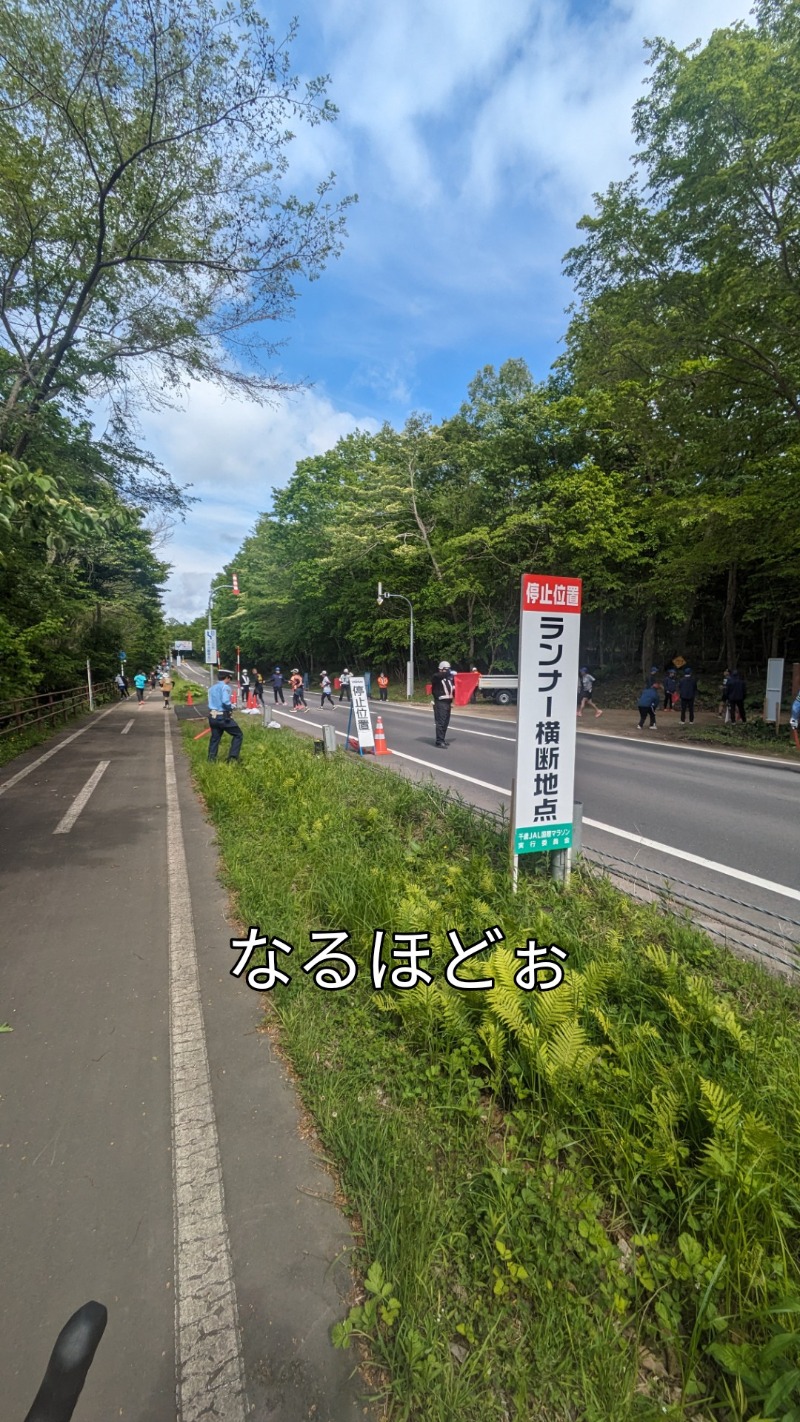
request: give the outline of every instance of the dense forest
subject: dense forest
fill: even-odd
[[[326,454],[302,461],[217,580],[221,586],[235,569],[243,596],[215,599],[222,657],[230,662],[239,643],[248,657],[301,663],[307,668],[384,662],[398,669],[408,652],[408,616],[403,602],[376,603],[377,581],[414,602],[419,671],[445,653],[453,662],[503,669],[515,666],[519,577],[523,569],[566,572],[585,579],[584,656],[596,666],[632,670],[682,653],[699,666],[762,666],[769,655],[800,659],[800,113],[800,8],[762,0],[753,23],[716,31],[706,46],[681,51],[663,40],[651,44],[649,84],[633,115],[636,152],[629,175],[598,196],[565,265],[575,289],[563,356],[545,381],[536,381],[518,358],[478,372],[459,411],[438,424],[414,414],[401,430],[351,434]]]

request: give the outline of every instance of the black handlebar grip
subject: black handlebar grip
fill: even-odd
[[[101,1304],[90,1300],[73,1314],[59,1334],[52,1352],[42,1384],[24,1422],[70,1422],[97,1348],[107,1325],[107,1309]]]

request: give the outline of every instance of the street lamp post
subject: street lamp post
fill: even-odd
[[[410,611],[409,658],[407,669],[407,699],[411,699],[413,695],[414,683],[414,616],[413,605],[410,599],[404,595],[389,593],[382,588],[382,583],[379,582],[377,601],[380,606],[384,600],[392,598],[406,601]]]
[[[211,590],[208,605],[208,619],[207,626],[209,631],[213,630],[212,623],[212,606],[215,596],[220,592],[224,590],[232,590],[236,596],[239,596],[238,578],[235,582],[227,585],[221,585]],[[216,670],[212,663],[209,675],[209,679],[210,683],[214,683]]]

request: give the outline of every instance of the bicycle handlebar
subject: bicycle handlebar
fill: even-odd
[[[107,1324],[107,1309],[101,1304],[90,1300],[75,1312],[58,1335],[41,1386],[24,1422],[70,1422],[96,1351]]]

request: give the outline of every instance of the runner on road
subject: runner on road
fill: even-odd
[[[173,688],[173,681],[170,674],[166,673],[161,680],[161,689],[164,700],[164,709],[169,709],[171,692]]]
[[[290,684],[293,696],[293,712],[295,713],[300,709],[307,712],[308,708],[305,700],[303,678],[298,669],[296,668],[291,671]]]
[[[139,704],[142,705],[144,700],[144,691],[147,685],[148,679],[146,675],[140,670],[133,679]]]
[[[603,714],[602,710],[598,709],[592,698],[595,679],[589,672],[587,667],[582,667],[579,674],[578,695],[578,705],[577,714],[578,718],[582,717],[584,706],[590,706],[595,712],[595,717],[599,718]]]
[[[331,681],[327,671],[323,670],[320,677],[321,699],[320,706],[323,708],[327,700],[333,708],[334,704],[331,689]]]

